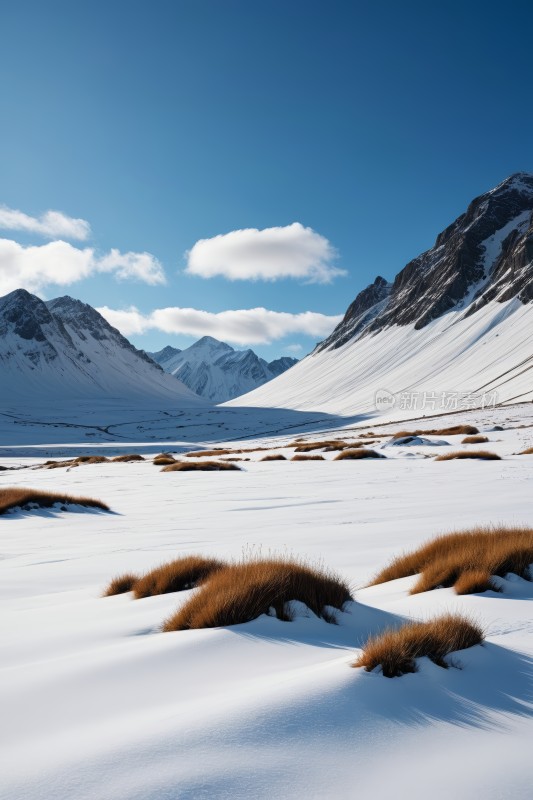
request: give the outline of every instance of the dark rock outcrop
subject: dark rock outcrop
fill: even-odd
[[[492,299],[501,302],[516,297],[523,303],[533,300],[533,174],[517,173],[504,181],[497,187],[473,200],[466,211],[437,237],[434,247],[409,262],[389,285],[381,277],[360,293],[349,308],[343,320],[318,349],[337,348],[356,336],[379,331],[386,327],[412,324],[417,330],[449,311],[465,309],[465,314],[472,314]]]

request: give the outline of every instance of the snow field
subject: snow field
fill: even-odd
[[[237,473],[162,473],[149,462],[98,464],[69,469],[0,472],[0,486],[30,486],[98,497],[111,506],[114,514],[37,512],[1,519],[1,733],[5,757],[0,782],[6,798],[166,800],[170,798],[352,798],[356,796],[428,798],[529,798],[533,773],[529,757],[533,709],[533,584],[508,576],[502,593],[460,597],[447,588],[410,597],[412,577],[365,589],[365,584],[397,553],[412,549],[438,533],[491,523],[531,525],[533,457],[512,455],[533,442],[533,430],[528,406],[462,418],[486,431],[498,423],[507,429],[487,434],[503,461],[437,463],[425,456],[430,446],[382,448],[388,459],[328,463],[336,453],[325,453],[325,462],[259,462],[261,451]],[[133,600],[130,595],[101,598],[105,586],[118,572],[140,572],[188,552],[237,559],[244,553],[292,553],[336,569],[357,592],[335,627],[303,611],[291,624],[267,617],[234,628],[161,633],[160,624],[189,596],[190,592]],[[454,609],[471,615],[486,628],[487,643],[457,655],[461,669],[444,670],[422,659],[419,673],[392,680],[350,666],[367,636],[402,618],[425,619]],[[39,463],[47,447],[18,450],[14,439],[1,464]],[[308,439],[356,436],[352,430],[306,434]],[[286,434],[256,444],[287,445],[292,439]],[[141,446],[119,444],[114,453],[144,451]],[[449,446],[435,446],[433,455],[457,447],[452,436]],[[395,432],[396,423],[379,431]]]

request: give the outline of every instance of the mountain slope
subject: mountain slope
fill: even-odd
[[[399,417],[454,409],[454,404],[533,399],[533,219],[533,176],[520,172],[472,202],[466,212],[438,236],[434,247],[406,265],[390,285],[381,277],[359,294],[334,332],[290,373],[238,400],[242,405],[275,406],[349,414],[359,413],[372,414],[387,410],[376,406],[375,394],[383,390],[394,395],[389,406]]]
[[[172,379],[143,352],[136,349],[92,307],[69,297],[59,298],[46,303],[24,290],[17,290],[0,299],[0,399],[5,403],[54,398],[62,399],[69,398],[145,399],[170,401],[186,405],[195,405],[203,402],[180,383]]]
[[[297,363],[295,358],[283,357],[270,363],[260,358],[251,350],[237,351],[227,344],[209,336],[205,336],[183,351],[168,346],[156,353],[148,354],[167,372],[175,376],[193,391],[212,402],[219,403],[239,396],[271,380]]]

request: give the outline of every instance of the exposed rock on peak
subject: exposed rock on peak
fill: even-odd
[[[533,175],[521,172],[511,176],[496,187],[474,199],[463,214],[437,236],[434,247],[409,262],[397,275],[391,285],[379,278],[356,297],[339,326],[317,349],[337,348],[356,336],[378,331],[390,326],[413,324],[416,329],[421,329],[431,321],[450,311],[468,307],[467,313],[472,314],[491,299],[502,301],[517,296],[523,303],[533,299]]]
[[[336,348],[341,346],[365,329],[381,312],[390,294],[392,285],[379,275],[375,281],[359,293],[348,309],[343,319],[328,338],[317,347],[318,351],[330,347]]]
[[[67,296],[46,302],[24,290],[17,290],[0,299],[0,398],[5,407],[33,396],[41,398],[115,398],[129,401],[133,398],[151,401],[196,405],[202,401],[180,383],[169,376],[142,351],[136,349],[92,307]]]
[[[162,369],[158,364],[154,364],[153,360],[142,350],[136,348],[93,307],[69,296],[64,296],[46,302],[46,305],[52,314],[63,323],[67,331],[74,334],[83,342],[90,337],[103,343],[107,341],[119,347],[128,350],[137,357],[157,368]]]
[[[502,403],[533,401],[533,175],[518,172],[470,203],[466,211],[438,236],[434,247],[407,264],[389,285],[381,277],[359,294],[331,336],[285,375],[239,399],[238,404],[263,407],[288,408],[373,417],[384,414],[407,418]]]

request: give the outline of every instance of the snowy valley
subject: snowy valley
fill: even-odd
[[[435,247],[408,264],[391,283],[380,278],[358,295],[333,334],[297,365],[268,363],[207,336],[183,352],[169,347],[151,356],[135,348],[91,307],[66,296],[47,302],[21,289],[0,299],[0,441],[1,621],[2,793],[15,800],[196,800],[406,798],[418,800],[529,799],[533,776],[529,759],[533,726],[533,492],[533,176],[520,173],[473,201],[465,213],[439,235]],[[312,611],[299,597],[282,598],[244,620],[224,624],[168,629],[168,620],[214,586],[218,568],[275,558],[313,566],[346,585],[350,596]],[[529,546],[505,562],[488,561],[488,572],[462,594],[446,570],[423,590],[415,588],[426,566],[378,583],[373,579],[394,560],[443,535],[481,528],[504,539],[512,528],[530,539]],[[482,641],[435,658],[422,655],[399,677],[385,677],[383,667],[354,666],[366,653],[369,637],[456,612],[481,626]],[[147,594],[135,594],[138,580],[162,564],[194,556],[224,562],[209,575]],[[11,488],[61,494],[55,504],[39,505],[38,497],[2,510],[2,497]],[[74,501],[87,496],[101,501],[109,510]],[[106,591],[113,580],[124,582],[117,594]],[[470,578],[481,561],[463,565]]]

